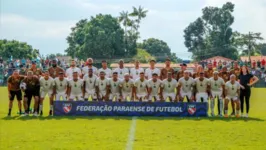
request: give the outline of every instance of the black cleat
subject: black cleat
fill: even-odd
[[[235,116],[235,112],[232,112],[230,116]]]
[[[7,117],[10,117],[11,115],[11,113],[9,113],[8,112]]]
[[[41,117],[43,115],[43,111],[41,111],[40,114]]]
[[[50,117],[51,116],[53,115],[53,114],[51,109],[49,112]]]

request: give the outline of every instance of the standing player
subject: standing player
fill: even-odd
[[[210,93],[211,101],[211,115],[214,116],[214,110],[215,102],[215,98],[219,99],[218,100],[218,103],[220,103],[218,106],[218,110],[219,116],[222,116],[223,106],[224,90],[225,83],[223,79],[218,76],[218,72],[216,71],[214,71],[214,77],[213,77],[209,79],[211,88],[211,95]]]
[[[189,71],[185,70],[187,71],[184,71],[184,77],[180,78],[178,82],[178,91],[180,100],[182,103],[184,99],[186,96],[186,98],[188,102],[192,102],[194,98],[194,96],[192,92],[193,88],[195,85],[195,80],[193,78],[189,76]]]
[[[209,81],[208,79],[204,77],[204,72],[201,72],[200,75],[200,77],[195,79],[196,95],[196,102],[207,102],[208,104],[208,95],[210,87],[209,85]]]
[[[148,81],[148,101],[150,101],[151,102],[154,97],[154,101],[160,101],[161,97],[162,98],[161,94],[162,94],[160,91],[161,84],[161,80],[157,78],[159,77],[158,76],[155,72],[154,74],[153,72],[152,79]]]
[[[50,104],[50,108],[49,115],[52,115],[53,107],[53,94],[54,94],[53,92],[54,82],[53,78],[49,76],[49,72],[47,71],[45,71],[44,76],[45,77],[41,77],[39,81],[40,81],[40,102],[39,106],[40,110],[40,114],[42,117],[43,113],[43,102],[45,98],[46,94],[47,95],[49,96]]]
[[[148,97],[147,96],[148,81],[146,80],[144,76],[144,72],[140,72],[140,78],[138,78],[135,82],[135,86],[134,84],[135,89],[134,91],[136,100],[141,101],[146,101]]]
[[[82,74],[80,68],[76,67],[76,63],[75,60],[72,60],[71,63],[71,67],[66,70],[66,76],[68,80],[72,80],[73,78],[74,72],[77,72],[78,76],[78,77],[82,76]]]
[[[140,74],[139,76],[140,72],[144,72],[144,69],[142,68],[140,68],[139,64],[141,63],[137,60],[135,60],[135,67],[130,69],[130,74],[131,78],[135,81],[138,77],[139,79]]]
[[[22,106],[21,102],[22,98],[22,93],[20,87],[20,85],[21,81],[25,78],[22,76],[20,76],[18,71],[17,70],[13,71],[13,72],[12,76],[9,77],[7,81],[8,85],[9,104],[8,116],[11,116],[11,112],[13,104],[14,99],[16,96],[18,103],[19,112],[21,115],[21,110]]]
[[[97,77],[94,73],[93,75],[93,69],[89,69],[88,72],[88,74],[83,77],[84,81],[84,86],[85,86],[84,88],[85,92],[84,90],[85,95],[84,97],[85,101],[89,101],[87,100],[91,97],[93,101],[96,101],[97,99],[96,91],[95,89],[96,85],[96,81]]]
[[[55,100],[60,100],[62,98],[63,100],[67,100],[67,94],[68,82],[66,78],[64,78],[64,72],[59,72],[59,77],[55,78],[54,81],[54,92],[53,92],[55,95]]]
[[[98,79],[97,77],[96,84],[96,92],[98,100],[103,100],[108,101],[109,99],[109,81],[106,77],[105,79],[105,73],[102,71],[101,70],[99,77]]]
[[[163,94],[163,101],[167,101],[166,100],[168,97],[171,102],[174,101],[178,101],[178,96],[175,92],[175,89],[177,92],[178,88],[177,89],[178,85],[177,81],[173,78],[172,77],[172,72],[169,72],[167,75],[167,79],[164,79],[162,82],[161,90]]]
[[[73,72],[73,79],[68,82],[68,96],[70,101],[73,101],[74,99],[79,100],[83,100],[84,93],[83,92],[84,81],[81,79],[79,79],[78,74],[79,76],[78,72]]]
[[[131,99],[130,98],[132,99],[130,100],[134,100],[134,81],[132,79],[131,80],[129,75],[127,72],[124,76],[124,79],[121,81],[120,86],[120,96],[122,97],[122,101],[127,101],[127,98]]]
[[[124,67],[124,62],[121,58],[121,60],[119,60],[119,67],[113,70],[115,71],[112,72],[117,72],[118,73],[118,77],[119,79],[123,79],[124,78],[124,74],[127,73],[129,73],[129,70],[128,69]]]
[[[165,61],[165,68],[162,68],[160,72],[161,72],[160,79],[163,80],[167,78],[167,74],[168,72],[172,72],[172,76],[174,77],[174,72],[175,72],[173,68],[169,65],[171,65],[171,62],[169,58],[168,57]]]
[[[230,76],[230,81],[226,82],[225,89],[225,115],[223,116],[228,117],[228,103],[232,100],[235,104],[236,102],[236,117],[240,117],[239,113],[240,107],[240,99],[239,101],[240,93],[240,84],[236,81],[236,77],[234,74]]]
[[[205,77],[209,79],[209,78],[213,77],[213,72],[214,72],[212,63],[210,61],[208,64],[208,68],[205,72]]]
[[[204,71],[203,67],[200,65],[198,65],[196,69],[196,73],[195,71],[192,76],[193,76],[193,79],[195,79],[199,77],[200,77],[200,73]]]
[[[111,101],[113,101],[113,99],[116,101],[121,101],[120,90],[120,82],[118,78],[118,74],[117,72],[113,72],[113,76],[112,79],[109,80],[110,89],[109,94],[110,92],[109,99]]]
[[[181,70],[177,72],[176,79],[177,82],[179,79],[183,77],[184,73],[184,72],[187,68],[187,65],[185,63],[181,63],[183,64],[180,64],[181,68]]]
[[[111,78],[112,76],[112,70],[107,67],[107,61],[106,60],[102,60],[102,68],[99,69],[97,74],[99,75],[101,71],[102,73],[102,70],[105,74],[106,79],[107,78]]]
[[[92,58],[88,58],[86,64],[86,66],[82,68],[82,72],[83,76],[88,74],[89,69],[93,69],[92,70],[95,75],[97,75],[97,68],[93,66],[93,59]]]
[[[58,60],[54,59],[52,61],[52,67],[49,68],[48,71],[51,77],[54,79],[57,77],[58,77],[58,76],[60,72],[64,72],[64,71],[61,67],[57,66],[57,61]]]
[[[150,67],[145,70],[145,79],[149,80],[150,79],[152,78],[152,74],[155,73],[159,76],[160,75],[160,71],[157,67],[156,69],[155,66],[156,61],[153,59],[151,60],[150,61]]]

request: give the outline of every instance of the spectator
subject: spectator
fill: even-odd
[[[252,69],[255,69],[256,67],[256,62],[257,61],[253,60],[252,65]]]
[[[221,70],[222,68],[222,62],[223,61],[219,60],[218,65],[218,69]]]
[[[21,63],[24,67],[26,64],[26,59],[24,57],[21,61]]]
[[[217,62],[215,58],[213,62],[213,67],[216,68],[217,68]]]
[[[265,69],[265,63],[266,63],[264,59],[262,59],[261,64],[261,68],[264,69]]]
[[[259,60],[257,60],[257,67],[260,68],[261,68],[261,61]]]

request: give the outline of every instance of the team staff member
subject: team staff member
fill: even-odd
[[[61,72],[65,72],[64,71],[61,67],[57,66],[57,60],[55,59],[53,60],[52,61],[52,67],[49,68],[48,71],[51,77],[54,79],[59,76],[60,71]]]
[[[32,71],[33,75],[35,75],[38,79],[42,74],[42,70],[39,68],[37,68],[36,63],[36,61],[32,61],[32,64],[30,69],[27,69],[26,74],[28,71]]]
[[[208,63],[208,68],[206,72],[205,70],[205,77],[209,79],[209,78],[213,77],[213,72],[214,72],[213,68],[212,63]]]
[[[24,103],[25,115],[28,115],[30,107],[32,97],[34,97],[34,116],[38,116],[38,112],[37,110],[39,103],[39,90],[40,84],[39,79],[35,76],[34,76],[32,71],[28,71],[27,73],[27,77],[21,82],[25,83],[26,87],[23,89],[25,93],[24,96]]]
[[[9,77],[7,81],[8,85],[9,102],[9,105],[8,116],[11,116],[11,112],[13,104],[14,98],[16,97],[18,102],[18,106],[20,114],[21,114],[21,110],[22,106],[21,105],[22,95],[21,91],[20,86],[21,81],[25,78],[24,77],[19,75],[19,73],[16,69],[10,77]]]
[[[173,77],[174,77],[174,72],[175,72],[173,68],[169,65],[171,65],[171,62],[169,58],[168,57],[165,61],[165,68],[162,68],[161,71],[160,79],[163,80],[167,78],[167,73],[170,72],[171,72]]]
[[[241,69],[239,77],[239,81],[242,86],[244,86],[244,88],[240,90],[240,95],[241,109],[241,113],[243,118],[244,116],[243,112],[244,110],[244,100],[245,98],[246,108],[246,113],[245,117],[248,117],[249,109],[250,105],[249,101],[250,101],[251,90],[250,87],[256,83],[257,83],[259,79],[257,79],[259,78],[255,76],[251,74],[250,74],[246,66],[242,66]]]
[[[176,81],[177,81],[184,76],[184,73],[187,68],[187,66],[185,63],[181,64],[180,63],[181,68],[180,72],[179,70],[176,76]]]

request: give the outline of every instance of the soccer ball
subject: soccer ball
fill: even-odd
[[[20,89],[22,89],[26,90],[26,83],[24,82],[23,81],[20,85]]]

